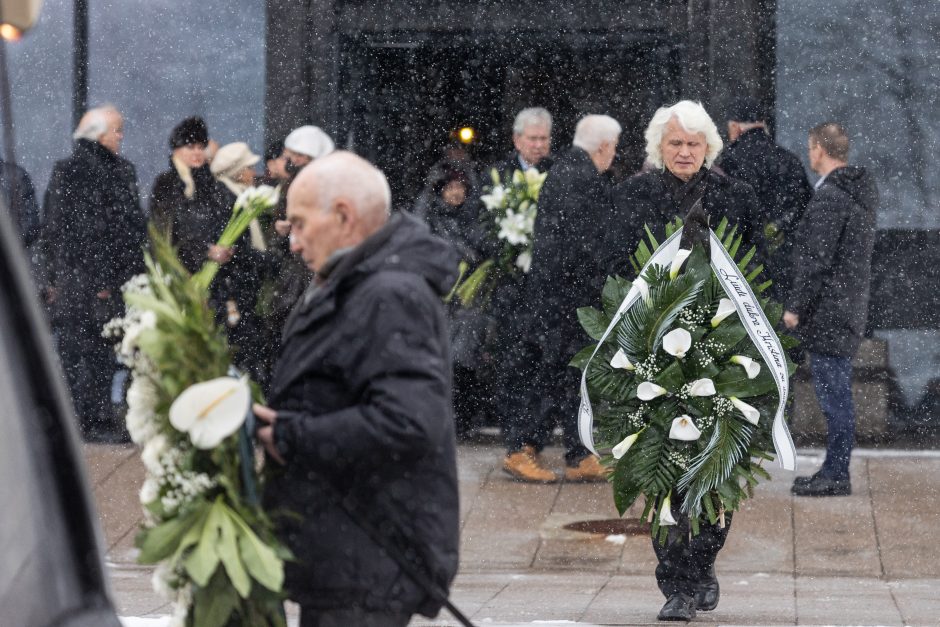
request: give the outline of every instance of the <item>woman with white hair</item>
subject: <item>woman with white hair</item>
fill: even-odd
[[[722,147],[722,141],[713,122],[700,103],[682,101],[674,105],[660,108],[654,115],[645,133],[647,158],[652,169],[624,181],[615,191],[616,215],[623,217],[619,225],[611,225],[613,241],[630,247],[623,251],[624,262],[633,250],[645,223],[653,230],[677,217],[684,219],[682,248],[690,248],[693,243],[707,243],[707,228],[716,226],[724,216],[744,235],[745,247],[758,243],[750,240],[758,224],[756,195],[749,185],[716,172],[711,168]],[[658,616],[659,620],[690,621],[697,611],[712,611],[719,601],[719,587],[714,568],[715,560],[726,539],[731,523],[730,511],[725,514],[725,524],[701,524],[697,535],[690,533],[689,517],[678,510],[681,498],[675,498],[672,514],[679,523],[670,527],[666,542],[661,545],[656,537],[651,541],[658,560],[656,571],[657,583],[667,600]]]
[[[758,240],[760,223],[756,196],[751,186],[716,171],[712,167],[723,146],[717,127],[701,104],[686,100],[657,110],[645,131],[648,170],[621,183],[615,190],[614,199],[618,214],[627,218],[619,224],[612,235],[620,242],[626,242],[625,257],[638,242],[644,223],[652,227],[666,223],[677,217],[685,219],[698,200],[702,201],[703,214],[697,212],[699,220],[694,220],[691,226],[699,222],[705,222],[714,228],[724,216],[737,227],[746,245],[754,244],[762,249],[762,242]],[[685,243],[704,234],[690,228],[686,230]]]

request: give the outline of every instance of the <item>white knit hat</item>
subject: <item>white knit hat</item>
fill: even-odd
[[[335,148],[334,142],[322,129],[316,126],[306,125],[293,130],[284,141],[284,147],[292,151],[309,156],[314,159],[322,157],[332,152]]]
[[[215,176],[222,176],[233,177],[244,168],[253,166],[259,162],[260,156],[252,152],[247,144],[243,142],[232,142],[218,149],[211,163],[210,168],[212,172]]]

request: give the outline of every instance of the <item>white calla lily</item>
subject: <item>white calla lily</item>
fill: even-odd
[[[670,526],[678,524],[671,512],[671,493],[666,496],[661,506],[659,514],[659,526]]]
[[[652,382],[643,382],[639,384],[637,391],[637,397],[644,401],[648,401],[664,395],[668,393],[668,390]]]
[[[686,329],[678,328],[671,331],[664,336],[662,341],[664,350],[668,353],[680,359],[684,358],[691,346],[691,335]]]
[[[761,367],[760,363],[746,356],[740,355],[731,356],[730,362],[740,365],[744,368],[748,378],[753,380],[760,373]]]
[[[190,386],[179,395],[170,407],[169,418],[173,427],[182,432],[188,433],[193,444],[200,449],[211,449],[219,445],[223,440],[237,431],[243,424],[250,406],[251,394],[247,378],[221,377]]]
[[[629,361],[629,359],[622,349],[618,349],[610,362],[610,366],[614,368],[627,370],[631,371],[635,370],[635,366]]]
[[[712,380],[708,378],[704,378],[693,381],[689,385],[688,392],[690,396],[701,397],[712,396],[716,394],[716,389]]]
[[[613,457],[618,460],[622,458],[636,441],[641,433],[637,432],[629,436],[613,447],[611,452]]]
[[[683,264],[691,254],[691,249],[679,249],[672,261],[670,271],[670,279],[675,279],[677,276]]]
[[[674,419],[670,428],[669,437],[671,439],[683,441],[695,441],[701,436],[701,432],[694,423],[689,415],[683,415]]]
[[[717,313],[711,320],[711,326],[714,328],[718,326],[723,320],[736,312],[734,304],[730,299],[722,298],[719,302]]]
[[[739,410],[745,419],[752,424],[757,425],[759,420],[760,414],[757,409],[735,397],[729,397],[729,399],[734,406]]]

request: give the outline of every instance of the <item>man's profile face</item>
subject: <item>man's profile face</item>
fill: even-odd
[[[679,122],[673,118],[666,124],[660,146],[664,166],[674,175],[682,180],[687,181],[693,177],[703,166],[707,149],[707,143],[704,133],[691,133],[685,130]]]
[[[514,134],[513,139],[515,148],[523,160],[530,165],[537,166],[539,162],[549,154],[550,146],[550,130],[548,125],[542,124],[531,124],[526,126],[521,134]]]
[[[114,154],[119,154],[124,135],[124,123],[123,118],[119,113],[112,111],[107,111],[105,114],[107,121],[107,129],[103,135],[98,139],[99,143]]]
[[[616,151],[619,140],[619,138],[614,140],[602,142],[598,152],[597,167],[600,172],[606,172],[611,166],[616,155]]]
[[[322,208],[313,203],[317,196],[310,185],[291,187],[288,193],[287,204],[287,219],[291,225],[289,239],[291,252],[300,255],[307,267],[317,273],[335,251],[342,247],[342,222],[340,214],[332,208]]]
[[[820,144],[814,141],[813,137],[808,137],[808,153],[809,163],[811,170],[818,173],[820,169],[822,159],[825,154]]]

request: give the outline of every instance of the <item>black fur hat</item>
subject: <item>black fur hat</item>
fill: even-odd
[[[169,141],[171,149],[175,149],[190,144],[198,144],[207,145],[209,140],[208,130],[205,121],[199,117],[188,117],[180,123],[172,130]]]

